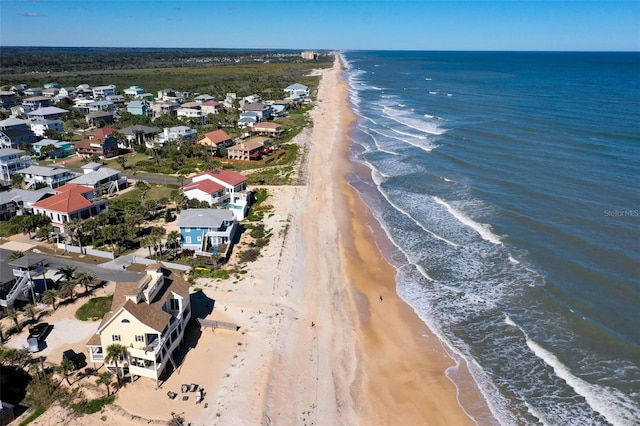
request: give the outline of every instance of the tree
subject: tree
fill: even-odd
[[[179,242],[181,241],[181,235],[179,231],[173,230],[167,235],[167,243],[171,249],[174,249],[179,246]]]
[[[56,149],[55,145],[51,144],[42,147],[40,152],[50,158],[55,156]]]
[[[69,234],[73,243],[74,239],[78,244],[81,250],[82,248],[82,236],[84,232],[83,228],[84,224],[81,219],[76,218],[69,221],[65,223],[65,228]]]
[[[70,374],[74,371],[75,367],[72,361],[67,359],[63,359],[60,365],[56,367],[56,372],[63,375],[64,379],[66,379],[67,382],[70,387],[71,383],[69,379]]]
[[[138,181],[136,185],[136,188],[138,188],[140,192],[140,197],[143,201],[151,188],[146,182],[142,181]]]
[[[59,290],[59,295],[64,298],[66,298],[71,301],[73,301],[75,294],[75,289],[76,285],[77,285],[75,281],[71,281],[65,280],[61,283]]]
[[[15,327],[18,332],[21,331],[21,327],[19,321],[19,314],[17,310],[15,308],[11,307],[6,310],[6,316],[11,319],[14,323]]]
[[[107,392],[107,397],[111,396],[110,395],[110,385],[112,381],[113,374],[112,373],[108,371],[103,371],[105,372],[101,373],[96,381],[96,384],[101,385],[101,384],[105,385]]]
[[[62,277],[58,279],[58,283],[59,282],[63,280],[68,281],[73,281],[75,277],[75,273],[77,269],[77,267],[72,265],[65,265],[57,270],[55,274],[56,276],[60,275]]]
[[[8,260],[16,260],[24,256],[24,252],[19,250],[17,250],[11,252],[8,257]]]
[[[149,236],[142,238],[140,241],[140,246],[148,248],[149,252],[149,256],[151,256],[152,255],[151,248],[153,246],[153,242],[151,238]]]
[[[82,271],[77,274],[76,275],[75,280],[77,284],[84,286],[85,290],[85,294],[89,292],[89,286],[93,281],[96,278],[85,271]]]
[[[46,304],[51,305],[54,311],[57,309],[56,303],[57,295],[57,291],[52,289],[49,289],[44,292],[41,297],[41,301]]]
[[[121,372],[119,368],[118,361],[122,358],[126,358],[128,354],[126,346],[117,343],[113,343],[107,347],[106,352],[105,362],[115,364],[116,370],[116,375],[118,383],[118,387],[120,387],[120,380]]]
[[[24,311],[27,316],[29,316],[34,323],[37,321],[37,315],[39,311],[38,310],[37,306],[31,303],[24,306]]]
[[[126,171],[126,158],[124,155],[120,155],[116,160],[120,165],[124,171],[125,169]]]
[[[16,173],[11,176],[12,187],[18,189],[22,188],[22,186],[24,182],[24,175],[23,175],[19,173]]]
[[[4,327],[0,322],[0,345],[2,342],[3,344],[5,340],[4,331]]]

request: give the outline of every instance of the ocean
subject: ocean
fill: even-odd
[[[466,364],[495,418],[482,418],[472,406],[463,407],[481,424],[616,425],[640,424],[640,53],[427,52],[343,51],[351,106],[358,117],[350,133],[352,161],[366,165],[372,174],[353,172],[348,180],[373,211],[393,246],[380,245],[383,255],[397,268],[397,292],[445,344],[447,350],[457,362]],[[459,388],[466,385],[458,367],[452,367],[446,373]]]

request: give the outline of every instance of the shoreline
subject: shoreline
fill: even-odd
[[[355,171],[356,165],[349,160],[350,141],[348,134],[356,118],[349,104],[347,82],[340,78],[343,115],[346,119],[343,123],[343,143],[336,152],[335,159],[340,172],[339,192],[345,202],[336,204],[336,215],[344,218],[339,224],[342,260],[346,279],[351,287],[352,299],[357,301],[357,314],[361,332],[357,337],[359,350],[357,382],[353,384],[357,410],[362,424],[476,424],[459,402],[459,391],[446,374],[447,369],[456,366],[456,362],[446,354],[442,343],[404,300],[397,294],[395,277],[397,270],[385,258],[380,250],[379,239],[388,238],[370,208],[361,198],[356,189],[349,184],[347,176]],[[464,394],[475,393],[481,398],[479,390],[464,390]],[[367,167],[367,179],[371,180],[370,171]],[[389,240],[383,244],[392,244]]]

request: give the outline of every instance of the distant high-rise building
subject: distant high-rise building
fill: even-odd
[[[301,57],[304,59],[309,60],[316,60],[318,55],[317,54],[316,52],[310,51],[304,51],[301,53]]]

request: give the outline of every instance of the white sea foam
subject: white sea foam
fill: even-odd
[[[429,94],[433,95],[437,95],[439,93],[436,91],[429,91]]]
[[[456,183],[453,180],[443,177],[442,178],[445,182],[454,183]]]
[[[380,142],[378,140],[373,134],[375,131],[367,129],[363,129],[363,132],[370,136],[376,146],[377,150],[388,154],[397,156],[400,155],[400,154],[385,148],[381,146]]]
[[[432,81],[432,78],[425,78],[426,81]]]
[[[377,129],[369,129],[370,132],[378,134],[387,138],[389,138],[408,145],[414,146],[423,150],[426,152],[430,152],[437,147],[425,138],[410,134],[403,134],[406,136],[410,136],[410,138],[405,138],[397,136],[398,135],[402,135],[403,133],[392,128],[388,129],[397,134],[395,135],[385,133],[381,130]],[[420,142],[416,141],[417,138]]]
[[[439,128],[438,124],[431,121],[426,121],[420,117],[417,117],[409,112],[385,106],[383,108],[383,113],[392,120],[411,128],[428,134],[437,135],[441,135],[445,133],[444,129]]]
[[[525,334],[527,345],[537,357],[541,359],[548,365],[552,367],[556,375],[564,380],[567,384],[573,388],[575,392],[583,397],[592,408],[606,418],[607,421],[615,425],[633,425],[638,419],[640,414],[632,401],[629,401],[625,395],[620,394],[616,395],[607,388],[589,383],[572,374],[568,367],[561,362],[555,355],[534,342]]]
[[[505,323],[510,326],[514,327],[518,327],[517,326],[513,320],[507,315],[505,313]]]
[[[391,206],[392,206],[399,212],[405,216],[413,222],[425,232],[437,240],[444,242],[452,247],[457,248],[461,246],[447,239],[436,234],[427,228],[421,223],[410,215],[410,214],[395,203],[391,199],[385,191],[384,192],[380,186],[381,182],[376,182],[374,177],[374,181],[378,187],[378,190]],[[425,276],[428,277],[428,276],[425,270],[423,270]],[[374,175],[372,172],[372,176]]]
[[[451,214],[462,223],[473,229],[484,239],[497,245],[501,245],[502,243],[499,237],[491,232],[488,225],[483,224],[476,222],[467,216],[463,213],[455,209],[455,208],[438,197],[434,197],[435,201],[439,204],[445,207],[449,212]]]
[[[521,263],[510,255],[508,256],[509,260],[512,264],[517,265]]]

